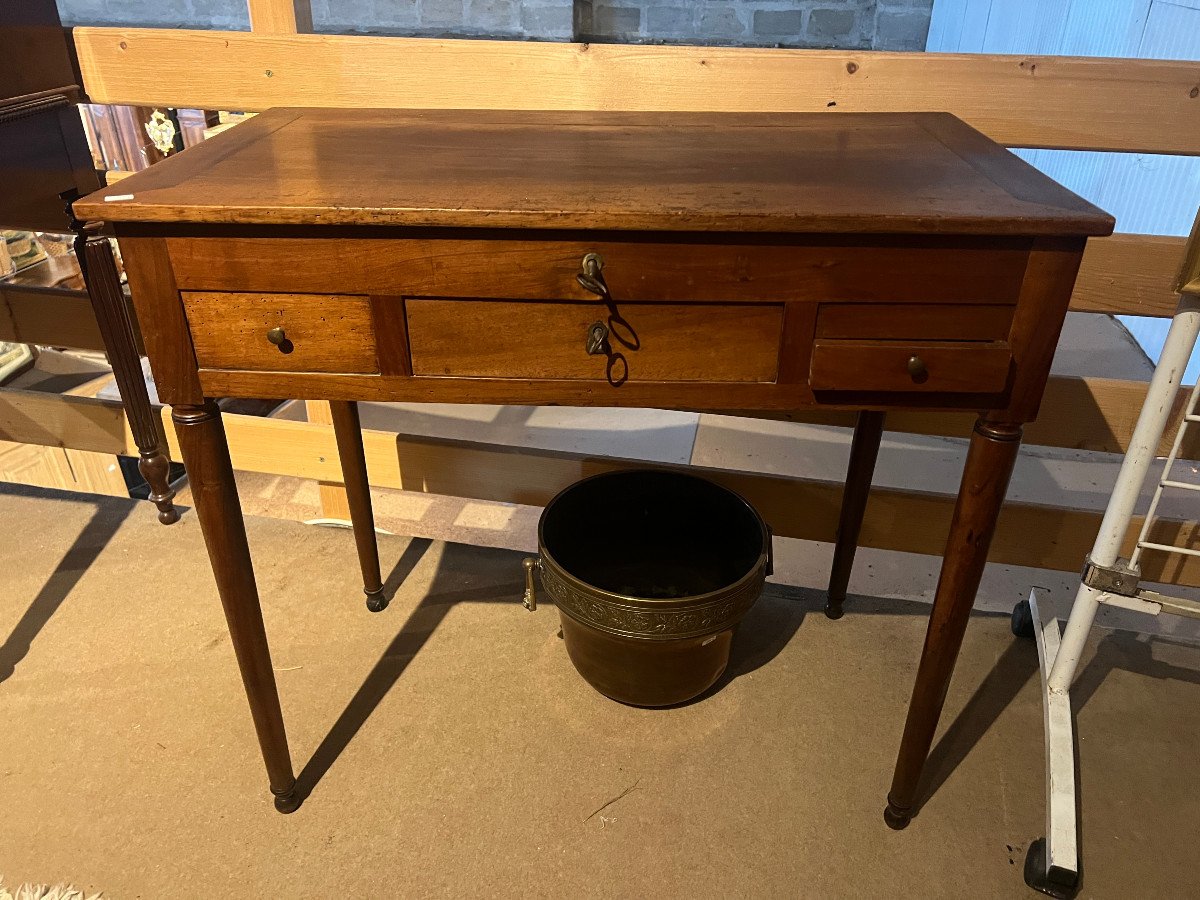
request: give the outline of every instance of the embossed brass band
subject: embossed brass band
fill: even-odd
[[[763,589],[766,574],[765,561],[737,583],[703,598],[685,598],[677,601],[641,600],[608,593],[582,583],[558,567],[551,558],[543,556],[540,568],[543,589],[554,601],[559,610],[584,624],[618,636],[650,640],[672,640],[708,634],[726,629],[737,623],[751,607]]]

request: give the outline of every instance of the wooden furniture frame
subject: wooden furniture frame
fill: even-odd
[[[226,437],[214,397],[280,396],[330,400],[369,605],[384,605],[356,399],[716,409],[861,408],[852,498],[866,496],[885,409],[980,410],[954,511],[929,627],[885,815],[895,829],[907,825],[1025,424],[1035,418],[1088,236],[1110,234],[1114,220],[948,114],[770,115],[279,109],[74,204],[77,215],[114,221],[160,393],[170,405],[278,810],[292,812],[299,803]],[[865,503],[846,502],[836,578],[846,577]],[[840,614],[841,596],[831,595],[831,615]]]
[[[291,0],[250,0],[256,34],[115,28],[76,28],[73,33],[85,90],[94,102],[252,109],[294,104],[466,108],[641,108],[746,111],[950,110],[1007,146],[1187,154],[1200,153],[1200,70],[1195,62],[1083,58],[614,46],[327,36],[291,33],[305,25]],[[624,465],[620,460],[541,450],[513,451],[475,442],[421,439],[370,429],[363,434],[367,469],[374,486],[538,505],[579,477]],[[1121,234],[1089,242],[1069,308],[1078,312],[1169,317],[1177,305],[1172,276],[1180,267],[1184,241],[1178,237]],[[1147,387],[1142,383],[1099,378],[1050,377],[1039,419],[1025,428],[1025,443],[1109,453],[1124,453]],[[130,455],[137,453],[121,408],[107,402],[0,391],[0,437]],[[306,423],[225,414],[225,430],[235,469],[339,483],[342,476],[332,430],[315,416]],[[990,561],[1077,572],[1099,524],[1100,513],[1010,501],[991,542]],[[755,501],[780,536],[822,541],[834,539],[843,487],[837,483],[728,471],[708,473]],[[951,500],[943,495],[876,488],[870,493],[858,542],[866,547],[939,555],[950,522]],[[897,411],[887,417],[888,431],[961,437],[969,434],[974,416]],[[1200,585],[1200,563],[1149,558],[1144,565],[1145,580]],[[731,413],[849,426],[855,418],[839,411],[741,411]],[[1195,533],[1197,522],[1162,522],[1159,540],[1171,544]],[[179,454],[179,440],[165,410],[165,430],[172,454]],[[1175,409],[1161,449],[1165,455],[1182,410]],[[1123,553],[1128,554],[1141,522],[1135,518]],[[1200,444],[1183,447],[1184,458],[1200,459]],[[331,510],[344,503],[325,490]],[[921,530],[897,523],[926,522]]]

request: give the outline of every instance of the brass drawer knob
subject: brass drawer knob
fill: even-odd
[[[919,383],[924,382],[928,377],[928,370],[926,365],[920,356],[913,354],[907,361],[906,368],[913,380]]]
[[[576,277],[579,284],[586,290],[606,300],[609,296],[609,291],[602,272],[604,265],[604,261],[601,255],[590,251],[583,259],[581,265],[581,271]]]
[[[598,322],[592,324],[589,328],[585,346],[586,352],[590,355],[607,355],[609,351],[609,328],[602,322]]]
[[[270,329],[267,333],[267,340],[274,345],[283,353],[290,353],[294,348],[292,342],[287,338],[285,328],[277,326]]]

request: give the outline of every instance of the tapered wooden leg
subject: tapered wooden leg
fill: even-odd
[[[245,529],[220,411],[211,399],[202,406],[175,406],[173,418],[197,513],[243,681],[277,809],[282,812],[295,811],[300,802],[297,792]]]
[[[387,607],[388,599],[384,597],[374,522],[360,421],[357,403],[352,401],[330,401],[330,409],[362,575],[367,608],[375,613]]]
[[[880,411],[861,411],[858,416],[851,447],[849,464],[843,495],[825,611],[828,618],[837,619],[843,615],[843,607],[882,436],[885,414]]]
[[[75,247],[104,344],[140,456],[138,468],[150,487],[149,499],[157,506],[159,522],[169,525],[179,520],[179,515],[172,502],[175,494],[169,483],[170,462],[164,450],[159,426],[151,406],[136,345],[132,317],[121,288],[111,245],[104,236],[86,234],[82,229],[76,234]]]
[[[989,546],[1020,444],[1021,430],[1019,425],[990,423],[981,419],[975,425],[949,533],[942,567],[884,818],[891,828],[905,828],[914,811],[920,777],[931,746],[973,603],[985,566]]]

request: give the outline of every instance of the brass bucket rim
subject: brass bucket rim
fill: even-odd
[[[640,640],[675,640],[718,633],[739,622],[760,595],[772,565],[772,534],[761,515],[740,493],[702,476],[651,467],[637,467],[598,473],[579,480],[560,491],[546,504],[538,524],[538,550],[543,586],[561,613],[580,623],[616,636]],[[709,592],[666,599],[639,597],[607,590],[593,585],[570,572],[548,551],[544,532],[547,513],[560,498],[588,482],[627,474],[653,472],[698,481],[728,494],[743,506],[757,525],[762,541],[762,549],[749,569],[737,580]],[[604,607],[613,614],[605,620],[604,611],[595,607]],[[722,614],[704,617],[708,610]]]

